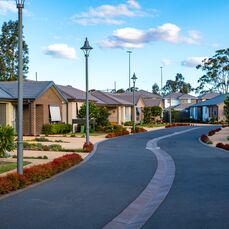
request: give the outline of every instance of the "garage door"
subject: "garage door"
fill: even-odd
[[[6,104],[0,104],[0,125],[5,125],[6,123]]]

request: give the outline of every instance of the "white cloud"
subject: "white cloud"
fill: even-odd
[[[0,15],[4,15],[8,13],[9,12],[16,13],[17,11],[16,5],[15,1],[7,0],[0,0]]]
[[[163,66],[167,66],[171,64],[173,62],[169,59],[162,59],[161,62]]]
[[[141,7],[139,3],[135,0],[129,0],[127,1],[130,6],[136,9],[141,9]]]
[[[208,57],[190,57],[188,58],[180,63],[182,64],[180,65],[187,67],[191,67],[191,68],[195,67],[200,64],[201,64],[203,60],[207,58]]]
[[[70,47],[66,44],[51,44],[53,45],[49,45],[44,51],[45,54],[48,55],[49,55],[55,58],[61,58],[71,60],[76,59],[76,52],[74,48]]]
[[[177,25],[170,23],[166,23],[162,25],[155,28],[151,28],[147,30],[141,30],[134,28],[123,28],[113,31],[112,36],[109,37],[100,42],[100,47],[111,48],[124,48],[128,46],[133,46],[137,48],[141,48],[145,46],[143,44],[158,41],[164,41],[170,43],[176,44],[180,43],[189,44],[199,44],[201,40],[201,36],[199,32],[195,31],[188,31],[186,35],[181,34],[181,29]]]
[[[146,11],[142,10],[140,4],[135,0],[129,0],[125,3],[116,5],[103,5],[96,7],[91,7],[88,11],[77,14],[71,18],[72,22],[83,25],[94,25],[98,24],[113,25],[118,25],[123,24],[126,22],[122,19],[124,18],[133,17],[154,16],[158,13],[156,10],[150,9]]]

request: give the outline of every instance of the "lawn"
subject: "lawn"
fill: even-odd
[[[0,174],[5,173],[3,172],[7,172],[9,171],[17,168],[17,163],[15,162],[6,162],[0,161]],[[30,164],[30,162],[24,162],[24,166]]]

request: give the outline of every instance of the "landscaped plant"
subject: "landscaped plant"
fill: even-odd
[[[40,143],[32,143],[24,142],[23,145],[24,145],[24,149],[27,150],[44,151],[48,151],[65,152],[82,152],[82,149],[81,148],[77,149],[68,149],[62,148],[62,146],[58,144],[44,145],[43,145]]]
[[[208,137],[207,135],[202,135],[201,137],[201,141],[207,144],[212,144],[212,142]]]
[[[217,142],[216,147],[221,148],[225,150],[229,150],[229,144],[218,143]]]
[[[55,159],[51,162],[45,164],[33,166],[29,168],[25,168],[24,170],[24,174],[23,175],[19,175],[16,173],[11,173],[4,177],[0,177],[0,195],[4,194],[23,188],[27,186],[51,177],[52,176],[69,168],[81,162],[82,160],[81,156],[77,154],[68,154],[56,159]]]
[[[94,145],[90,142],[88,143],[90,144],[84,143],[83,147],[83,151],[86,152],[88,152],[89,153],[93,151],[94,147]]]
[[[132,126],[133,124],[133,122],[132,121],[128,121],[124,123],[124,126]]]
[[[229,124],[229,96],[227,96],[224,102],[225,106],[224,107],[224,111],[227,123]]]
[[[6,125],[8,126],[0,126],[0,157],[4,157],[7,151],[11,152],[12,151],[14,150],[16,146],[15,147],[14,136],[14,129],[10,126]]]
[[[174,124],[169,124],[164,127],[167,128],[176,127],[183,126],[193,126],[193,124],[179,123],[172,123]]]
[[[222,128],[217,128],[208,132],[208,136],[213,136],[215,133],[220,131],[221,129]]]
[[[72,130],[72,125],[68,124],[47,124],[43,125],[42,129],[42,133],[46,135],[46,136],[54,134],[66,134],[71,132]]]
[[[158,106],[155,106],[151,107],[145,107],[143,111],[144,115],[144,121],[143,119],[144,124],[146,124],[155,123],[157,118],[160,118],[162,113],[162,108]]]
[[[48,156],[44,155],[45,156],[36,156],[38,157],[32,156],[25,156],[22,158],[27,159],[48,159]],[[17,158],[17,155],[13,155],[12,158]]]
[[[148,131],[143,128],[139,127],[136,126],[134,131],[132,127],[131,132],[132,133],[141,133],[146,132]]]

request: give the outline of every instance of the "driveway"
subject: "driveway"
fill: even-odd
[[[114,218],[135,199],[145,188],[153,176],[157,167],[157,162],[153,153],[145,149],[146,145],[149,140],[181,130],[189,129],[185,127],[179,127],[136,135],[121,137],[104,142],[100,144],[95,155],[86,163],[54,179],[5,199],[0,200],[0,229],[7,229],[47,228],[52,229],[64,228],[69,229],[81,228],[94,229],[103,227]],[[229,228],[227,213],[229,209],[229,154],[218,150],[201,145],[198,141],[199,135],[208,131],[210,127],[204,127],[197,130],[159,141],[159,146],[173,157],[176,165],[176,176],[171,190],[163,203],[145,225],[143,228]]]

